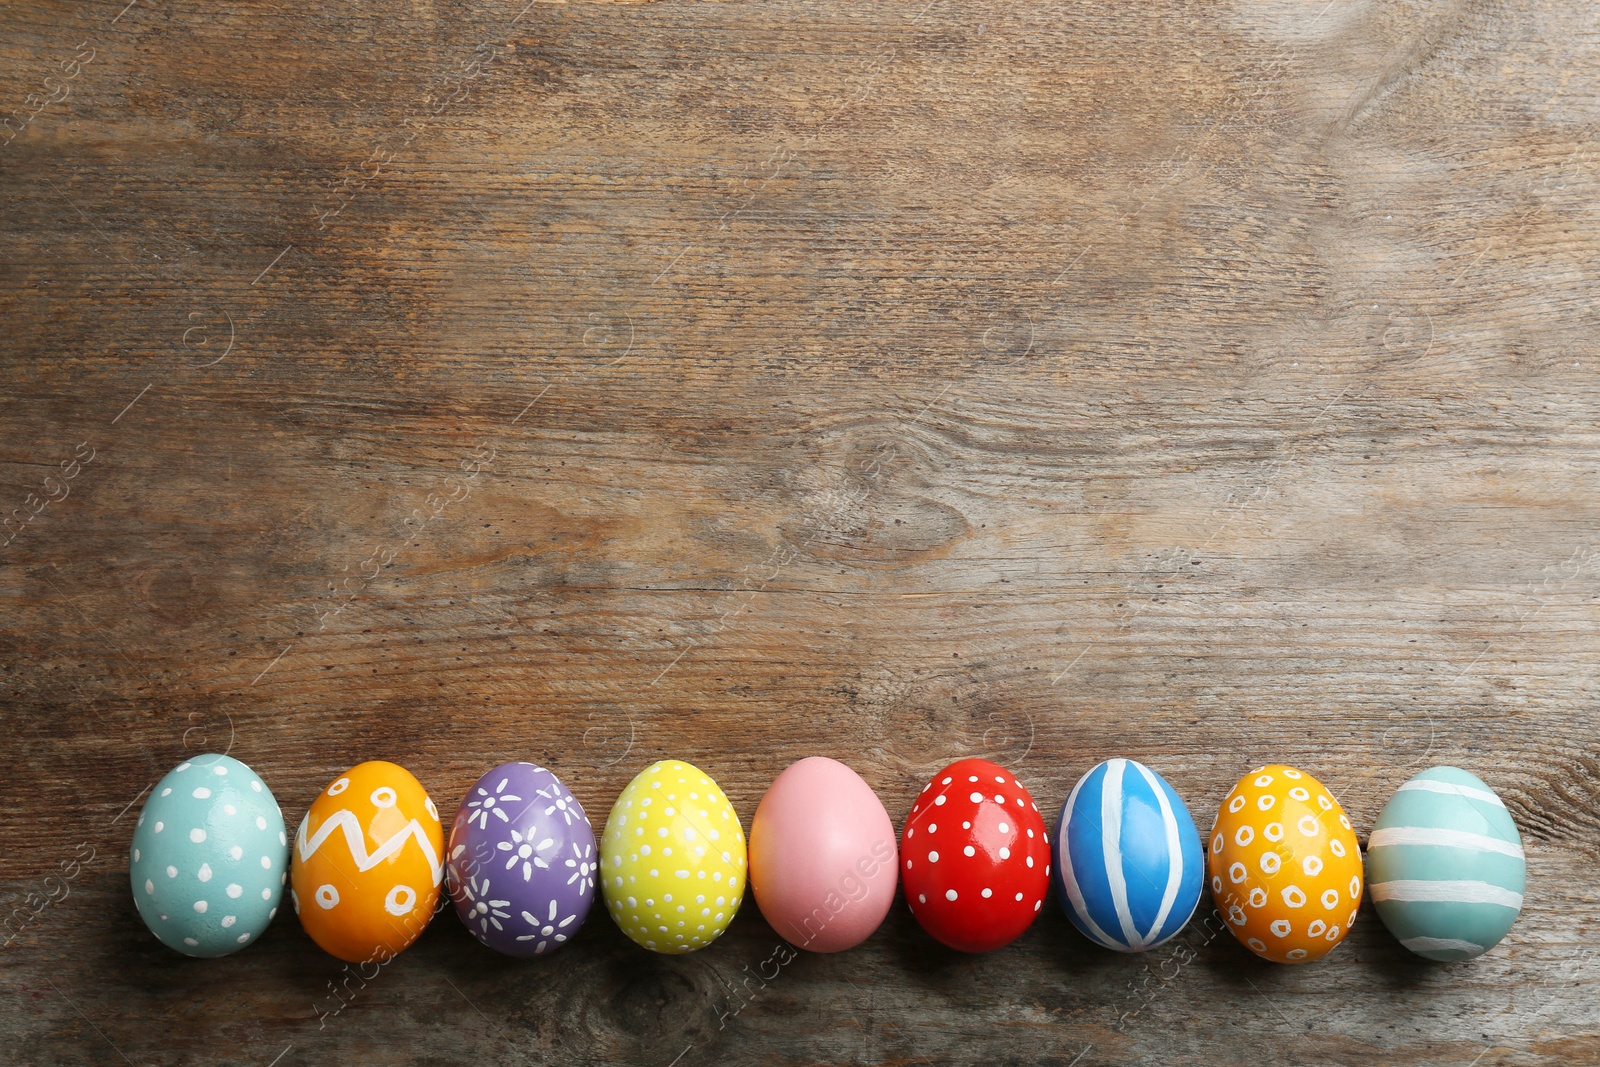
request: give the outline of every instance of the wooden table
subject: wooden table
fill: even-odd
[[[1600,29],[1588,4],[1212,3],[435,3],[225,5],[115,0],[18,0],[0,13],[4,302],[0,674],[8,742],[0,750],[0,900],[9,912],[0,1060],[26,1064],[711,1063],[1569,1064],[1600,1059],[1599,887],[1600,455],[1596,296]],[[1022,941],[984,958],[942,952],[900,906],[866,945],[747,984],[779,942],[750,903],[710,950],[674,959],[639,951],[598,911],[569,949],[537,963],[496,958],[447,914],[373,980],[353,979],[286,915],[250,950],[217,962],[182,959],[137,920],[125,875],[131,824],[148,787],[186,755],[227,749],[264,775],[295,825],[319,788],[356,761],[386,757],[412,769],[448,814],[475,776],[502,759],[537,759],[571,783],[598,823],[633,773],[665,755],[690,759],[718,778],[746,822],[775,774],[807,753],[848,760],[901,820],[925,778],[952,758],[979,753],[1013,768],[1052,817],[1080,773],[1114,753],[1151,763],[1185,795],[1203,827],[1236,777],[1269,760],[1300,764],[1338,792],[1363,838],[1395,786],[1434,762],[1468,767],[1503,793],[1529,846],[1528,906],[1509,939],[1471,965],[1431,965],[1401,950],[1369,909],[1328,961],[1295,969],[1262,963],[1200,923],[1146,960],[1092,948],[1051,903]]]

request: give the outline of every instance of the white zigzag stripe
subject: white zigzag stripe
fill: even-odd
[[[408,839],[415,839],[429,865],[434,885],[438,884],[442,877],[442,867],[426,833],[414,817],[400,832],[390,837],[371,853],[367,852],[364,833],[355,815],[347,809],[341,809],[323,822],[308,842],[306,829],[310,813],[303,820],[296,835],[296,845],[302,862],[308,860],[336,830],[342,830],[350,853],[360,871],[366,871],[400,851]]]

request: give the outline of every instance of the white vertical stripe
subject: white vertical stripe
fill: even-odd
[[[1460,796],[1469,799],[1480,801],[1504,809],[1504,805],[1500,798],[1493,792],[1469,786],[1429,779],[1412,779],[1401,785],[1399,791],[1413,790]]]
[[[1107,762],[1107,769],[1102,785],[1101,807],[1102,817],[1103,853],[1112,902],[1127,946],[1138,946],[1141,940],[1134,926],[1128,902],[1120,846],[1123,798],[1122,782],[1127,763],[1125,759],[1117,758]]]
[[[1089,913],[1072,865],[1069,844],[1070,837],[1069,830],[1079,794],[1092,771],[1077,782],[1069,795],[1062,817],[1055,846],[1065,889],[1074,911],[1091,938],[1105,947],[1119,950],[1125,948],[1107,935],[1095,922]]]
[[[1183,858],[1179,828],[1172,808],[1158,780],[1150,770],[1141,763],[1136,762],[1132,765],[1137,768],[1155,795],[1161,811],[1165,831],[1168,859],[1168,877],[1160,907],[1151,927],[1139,943],[1139,947],[1147,947],[1154,942],[1175,903],[1183,875]]]

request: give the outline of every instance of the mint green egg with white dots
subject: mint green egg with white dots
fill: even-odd
[[[288,873],[289,847],[282,813],[271,791],[249,766],[227,755],[207,754],[180,763],[155,786],[136,823],[130,854],[130,883],[141,919],[162,943],[188,956],[214,958],[237,952],[258,939],[277,914]]]

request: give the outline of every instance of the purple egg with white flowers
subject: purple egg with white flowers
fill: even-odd
[[[595,896],[598,853],[594,831],[580,803],[552,772],[528,762],[507,762],[486,773],[468,790],[455,815],[446,847],[448,892],[460,918],[478,941],[506,955],[524,957],[544,955],[570,940],[583,924]]]

